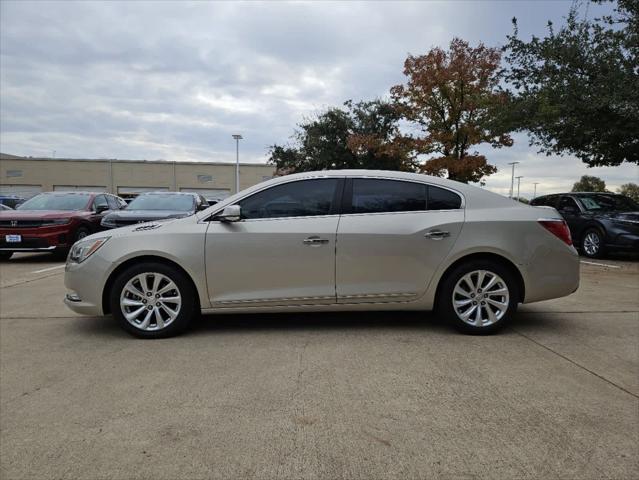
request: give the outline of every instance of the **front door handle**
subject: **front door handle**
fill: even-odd
[[[303,240],[304,245],[317,245],[326,244],[330,241],[328,239],[324,239],[319,237],[320,236],[312,236]]]
[[[440,240],[446,237],[450,237],[450,233],[447,231],[435,230],[431,230],[424,234],[425,237],[431,239],[436,240]]]

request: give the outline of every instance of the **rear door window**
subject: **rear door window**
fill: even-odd
[[[361,179],[355,178],[353,182],[352,203],[351,213],[376,213],[422,211],[426,210],[427,189],[425,184],[403,181],[380,179]]]

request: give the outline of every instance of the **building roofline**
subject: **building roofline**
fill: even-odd
[[[8,154],[0,153],[0,160],[25,161],[55,161],[78,162],[102,162],[125,163],[162,164],[160,165],[188,165],[211,166],[235,166],[236,162],[217,162],[195,161],[175,161],[160,159],[154,160],[112,159],[88,159],[66,158],[36,157],[31,157],[17,156]],[[252,163],[240,162],[240,166],[251,166],[276,168],[275,165],[270,165],[266,163]]]

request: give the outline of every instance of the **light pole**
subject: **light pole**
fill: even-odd
[[[243,139],[242,135],[238,134],[233,134],[232,136],[236,141],[236,164],[235,181],[236,185],[235,193],[238,193],[240,188],[239,175],[239,140]]]
[[[520,197],[520,182],[521,178],[525,178],[522,176],[518,176],[516,177],[518,181],[517,186],[517,201],[519,201]]]
[[[537,186],[540,182],[534,182],[534,190],[533,199],[536,198],[536,194]]]
[[[515,169],[515,165],[521,163],[519,162],[511,162],[507,164],[510,165],[512,165],[512,171],[511,184],[509,198],[513,198],[514,188]]]

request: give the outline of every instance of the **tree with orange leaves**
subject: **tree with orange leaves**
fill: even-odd
[[[476,47],[471,47],[468,42],[456,38],[451,41],[448,51],[434,47],[426,55],[408,57],[404,64],[404,74],[408,77],[406,85],[398,85],[391,88],[392,98],[404,118],[416,125],[418,134],[398,136],[395,140],[396,144],[404,149],[408,144],[415,155],[429,155],[428,159],[420,166],[423,172],[431,175],[442,176],[446,175],[451,179],[464,182],[479,182],[486,176],[496,172],[496,167],[488,163],[486,157],[470,149],[474,146],[487,142],[495,148],[513,145],[503,113],[510,97],[499,88],[501,51],[480,44]]]

